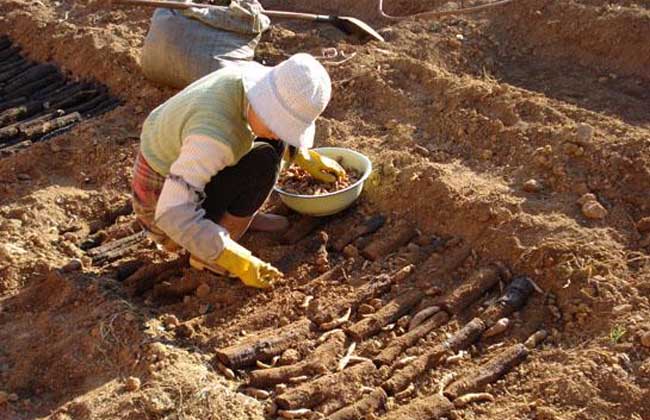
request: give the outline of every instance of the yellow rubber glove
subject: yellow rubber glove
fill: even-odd
[[[215,259],[214,263],[240,278],[245,285],[258,288],[266,288],[271,287],[274,280],[281,278],[283,274],[270,264],[265,262],[254,256],[249,250],[235,242],[234,240],[227,238],[224,244],[224,248],[221,254]]]
[[[339,178],[345,175],[345,170],[335,160],[319,154],[313,150],[303,150],[299,149],[297,152],[293,162],[302,168],[317,180],[329,183],[334,183]]]

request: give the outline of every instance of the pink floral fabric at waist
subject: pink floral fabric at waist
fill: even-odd
[[[133,195],[133,205],[134,211],[138,220],[152,235],[157,242],[167,237],[162,231],[155,226],[155,212],[158,200],[164,184],[165,178],[154,170],[147,162],[141,152],[138,152],[133,169],[133,177],[131,186]]]

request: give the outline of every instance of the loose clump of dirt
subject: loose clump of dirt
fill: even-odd
[[[645,2],[573,0],[564,2],[523,0],[481,14],[432,20],[393,22],[379,16],[376,2],[264,2],[266,7],[359,16],[377,28],[387,42],[362,42],[328,25],[275,20],[256,53],[259,60],[272,65],[299,51],[319,56],[332,78],[332,101],[317,123],[316,145],[357,149],[372,159],[374,170],[356,207],[326,218],[304,218],[289,212],[272,196],[267,209],[288,215],[293,225],[283,234],[249,233],[242,242],[286,274],[270,292],[245,288],[240,282],[191,269],[184,257],[157,248],[139,229],[129,205],[130,174],[143,118],[175,91],[147,83],[139,69],[139,55],[152,10],[111,8],[96,0],[49,2],[11,0],[0,4],[0,25],[29,59],[57,64],[68,80],[97,80],[123,102],[122,106],[0,160],[0,418],[274,418],[279,414],[353,419],[369,413],[386,418],[430,418],[453,415],[468,418],[644,419],[650,417],[650,183],[650,80],[648,72],[650,13]],[[385,3],[386,13],[400,15],[427,10],[428,1]],[[465,393],[489,393],[468,403]]]

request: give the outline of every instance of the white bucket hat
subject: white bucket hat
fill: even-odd
[[[299,148],[309,148],[313,145],[315,130],[315,121],[328,104],[331,96],[331,83],[329,75],[323,66],[311,55],[304,53],[299,53],[273,67],[267,67],[259,65],[246,66],[243,75],[243,83],[247,98],[256,114],[260,117],[267,127],[273,131],[282,141]]]

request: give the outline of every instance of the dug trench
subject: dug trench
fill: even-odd
[[[293,229],[284,235],[252,234],[243,242],[257,254],[282,269],[286,278],[270,291],[250,290],[237,282],[190,269],[183,258],[157,249],[139,230],[128,203],[129,171],[137,146],[138,129],[147,112],[174,92],[148,84],[139,71],[137,58],[149,15],[142,11],[103,11],[94,1],[41,5],[15,0],[1,6],[10,35],[33,61],[50,62],[78,77],[98,79],[125,101],[123,106],[0,161],[2,293],[0,304],[0,417],[49,416],[53,418],[272,418],[276,415],[341,418],[430,418],[459,415],[465,418],[646,418],[650,393],[649,339],[650,324],[648,252],[650,227],[648,121],[644,55],[634,39],[648,35],[646,8],[625,4],[609,9],[585,1],[565,3],[522,1],[495,14],[383,25],[369,14],[388,42],[364,44],[331,28],[278,23],[265,35],[257,57],[271,64],[298,50],[321,56],[333,80],[333,100],[319,122],[317,144],[349,147],[367,154],[376,166],[360,204],[346,212],[323,220],[291,216]],[[592,33],[622,40],[633,53],[620,55],[614,46],[596,44],[570,30],[572,15],[593,17]],[[335,48],[339,57],[326,57],[323,48]],[[268,209],[285,211],[273,198]]]
[[[5,156],[27,147],[38,141],[44,141],[70,128],[83,119],[90,118],[111,110],[119,105],[119,100],[110,96],[105,87],[91,82],[77,82],[66,80],[57,67],[52,64],[36,63],[20,55],[20,46],[16,45],[6,36],[0,36],[0,154]]]

